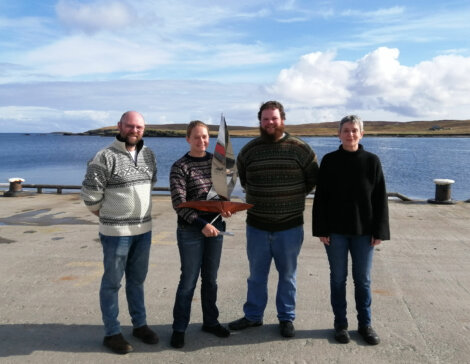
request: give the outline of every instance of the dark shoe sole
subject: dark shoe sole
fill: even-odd
[[[111,350],[113,352],[117,354],[122,355],[129,354],[127,353],[133,352],[133,348],[120,350],[121,349],[116,349],[112,347],[107,345],[108,344],[104,344],[104,346]]]

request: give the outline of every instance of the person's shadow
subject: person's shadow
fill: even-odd
[[[0,324],[0,357],[28,355],[36,351],[52,351],[57,352],[80,353],[107,352],[102,344],[103,336],[103,325],[83,325],[73,324],[69,325],[49,323],[50,324]],[[132,326],[122,326],[122,332],[125,337],[138,352],[158,352],[166,350],[179,350],[185,352],[198,351],[209,347],[222,346],[238,346],[258,344],[274,341],[306,339],[328,339],[330,343],[335,343],[331,329],[307,330],[297,330],[295,337],[287,339],[280,336],[278,324],[266,324],[260,327],[247,329],[242,331],[232,331],[231,336],[227,338],[220,338],[201,331],[201,323],[191,323],[186,332],[186,345],[181,349],[174,349],[169,344],[172,331],[171,325],[149,325],[159,335],[160,341],[157,345],[146,345],[132,335]]]

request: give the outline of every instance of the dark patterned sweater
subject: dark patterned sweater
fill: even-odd
[[[247,224],[256,228],[268,231],[280,231],[303,225],[303,216],[306,195],[313,189],[316,183],[318,168],[316,156],[310,146],[301,140],[286,133],[278,142],[272,142],[260,136],[245,145],[237,156],[237,166],[241,184],[246,193],[246,202],[255,205],[247,213]]]
[[[82,185],[81,196],[87,207],[92,211],[99,211],[100,227],[100,233],[111,236],[118,236],[139,235],[152,230],[151,207],[151,196],[152,188],[156,181],[157,172],[155,155],[150,149],[144,146],[142,140],[137,147],[137,161],[135,161],[125,147],[125,143],[116,139],[110,146],[98,152],[88,164],[86,175]]]
[[[211,173],[212,160],[213,155],[207,151],[205,157],[192,157],[188,153],[174,163],[171,168],[169,180],[173,207],[177,213],[178,217],[178,224],[189,225],[195,225],[201,229],[214,218],[218,214],[200,211],[190,208],[176,208],[181,202],[192,201],[206,200],[208,193],[212,186]]]
[[[347,235],[371,235],[377,239],[386,240],[390,239],[388,208],[388,201],[384,176],[379,158],[375,154],[365,151],[361,145],[357,152],[346,152],[341,145],[338,150],[325,155],[321,163],[319,178],[315,194],[312,220],[313,236],[328,236],[332,233]]]

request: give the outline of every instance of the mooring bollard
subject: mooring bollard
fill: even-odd
[[[22,187],[21,183],[25,181],[23,178],[15,177],[9,179],[9,191],[5,192],[3,196],[10,197],[16,196],[22,191]]]
[[[456,202],[455,201],[451,199],[451,185],[456,182],[455,181],[450,179],[435,179],[433,180],[436,185],[435,194],[435,198],[433,199],[428,199],[429,204],[430,203],[439,204],[455,204]]]

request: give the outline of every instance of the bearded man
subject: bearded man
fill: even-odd
[[[152,226],[151,210],[152,206],[151,195],[153,186],[156,182],[156,159],[154,154],[149,148],[145,147],[142,139],[145,127],[144,119],[139,112],[129,111],[123,114],[117,125],[119,133],[111,145],[97,153],[88,164],[86,175],[82,185],[81,196],[88,209],[100,218],[99,233],[103,251],[104,272],[100,289],[100,304],[105,332],[103,344],[120,355],[130,352],[134,349],[123,337],[118,319],[118,293],[124,273],[126,278],[126,295],[133,326],[133,335],[148,344],[157,344],[158,336],[147,326],[144,299],[144,282],[147,275],[151,242]]]
[[[250,327],[261,326],[268,297],[267,283],[271,263],[273,259],[279,274],[276,299],[277,315],[279,322],[280,332],[283,337],[293,337],[295,333],[293,322],[295,318],[297,260],[303,240],[303,216],[306,196],[315,186],[319,167],[315,153],[308,144],[284,131],[285,112],[282,104],[276,101],[269,101],[261,105],[258,115],[260,126],[260,136],[244,145],[237,158],[237,166],[241,184],[246,194],[246,202],[254,205],[247,213],[246,223],[247,251],[250,273],[247,283],[248,287],[246,302],[243,307],[244,315],[241,319],[231,322],[228,327],[232,330],[240,330]]]

